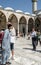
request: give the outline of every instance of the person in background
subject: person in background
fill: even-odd
[[[18,32],[16,28],[16,37],[18,34]]]
[[[39,43],[41,40],[41,36],[40,29],[37,34],[38,39]],[[41,45],[41,44],[40,43],[40,45]]]
[[[4,35],[4,29],[1,29],[0,32],[0,42],[2,46],[2,42]]]
[[[31,35],[32,37],[32,41],[33,49],[35,52],[36,48],[37,38],[36,37],[37,35],[35,29],[33,27]]]
[[[25,33],[25,28],[23,26],[23,35],[25,38],[26,31]]]
[[[41,32],[39,38],[40,46],[41,44]]]
[[[14,29],[13,25],[10,25],[10,45],[12,56],[11,58],[13,61],[14,57],[14,47],[16,36],[15,27]]]

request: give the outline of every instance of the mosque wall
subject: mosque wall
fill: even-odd
[[[20,32],[23,33],[22,28],[25,27],[26,33],[27,35],[28,31],[28,25],[29,19],[33,19],[34,21],[34,16],[33,16],[29,14],[28,15],[23,13],[18,13],[14,11],[10,11],[2,10],[0,9],[1,12],[5,15],[6,19],[6,23],[9,22],[13,23],[14,26],[17,31],[18,35]]]

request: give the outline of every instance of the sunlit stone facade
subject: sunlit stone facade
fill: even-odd
[[[22,35],[23,31],[23,28],[25,28],[25,30],[26,34],[27,34],[32,31],[32,29],[34,26],[37,31],[40,30],[41,32],[41,14],[36,15],[35,14],[31,14],[26,12],[25,13],[21,11],[18,10],[16,11],[12,9],[6,8],[8,9],[4,8],[6,9],[0,8],[0,31],[2,28],[5,29],[7,28],[7,22],[11,22],[15,28],[15,31],[16,29],[18,36],[21,32]],[[38,16],[40,15],[40,17]]]

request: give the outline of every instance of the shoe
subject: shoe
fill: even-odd
[[[5,64],[0,64],[3,65],[7,65]]]
[[[34,51],[36,51],[36,49],[31,49]]]
[[[11,64],[11,62],[6,62],[6,64]]]

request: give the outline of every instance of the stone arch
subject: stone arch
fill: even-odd
[[[25,17],[23,16],[22,16],[19,21],[19,33],[23,33],[23,27],[25,30],[25,34],[26,32],[26,26],[27,22]]]
[[[13,26],[14,26],[17,31],[18,29],[18,20],[16,16],[17,15],[11,14],[8,19],[8,22],[11,22]]]
[[[29,18],[28,23],[28,33],[30,33],[31,32],[33,27],[34,27],[34,20],[31,18]]]
[[[35,20],[35,30],[38,31],[40,30],[41,32],[41,18],[39,17],[38,16]]]
[[[6,27],[6,17],[2,11],[0,11],[0,30],[3,29],[7,28]]]

